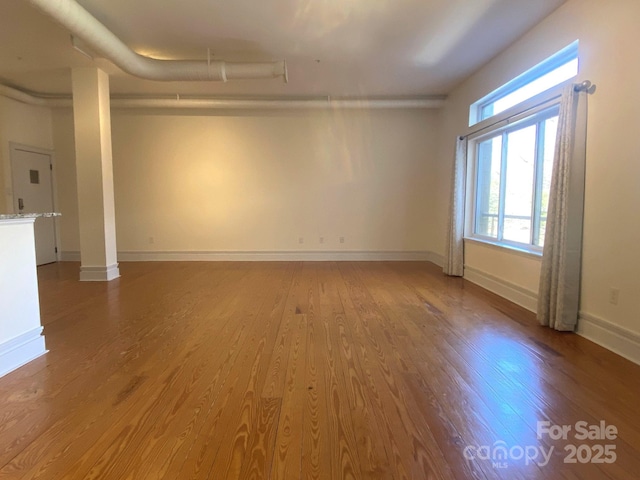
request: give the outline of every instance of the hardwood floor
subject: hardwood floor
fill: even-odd
[[[411,262],[172,263],[122,263],[122,278],[109,283],[78,283],[78,263],[60,263],[39,268],[42,314],[49,354],[0,379],[0,479],[214,479],[640,479],[640,368],[574,334],[562,334],[538,326],[529,313],[462,280],[446,277],[432,264]],[[602,421],[617,428],[616,439],[582,440],[576,438],[578,421],[597,426]],[[566,439],[553,440],[547,433],[537,437],[538,422],[571,426]],[[564,463],[575,445],[577,463]],[[613,457],[614,463],[580,463]],[[547,464],[542,457],[553,448]]]

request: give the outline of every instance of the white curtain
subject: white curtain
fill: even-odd
[[[571,331],[575,330],[579,314],[585,179],[587,108],[587,92],[583,91],[576,92],[575,85],[569,85],[563,93],[560,110],[544,244],[539,290],[537,316],[540,323],[560,331]]]
[[[465,137],[459,137],[456,141],[455,155],[451,193],[450,214],[450,220],[448,230],[444,263],[443,270],[445,274],[452,276],[463,276],[464,270],[464,248],[463,244],[464,226],[465,192],[466,162],[466,154],[467,142]]]

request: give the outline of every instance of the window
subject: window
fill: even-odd
[[[533,252],[541,252],[544,243],[552,169],[556,138],[561,86],[578,74],[578,40],[550,58],[470,106],[471,123],[483,122],[476,131],[468,136],[468,202],[466,232],[467,237]],[[492,123],[485,120],[495,116]]]
[[[558,107],[554,106],[524,119],[516,124],[498,129],[472,140],[470,150],[475,156],[475,209],[473,221],[473,237],[539,251],[543,245],[558,117]]]
[[[546,91],[576,76],[579,68],[578,59],[578,40],[528,71],[499,88],[470,106],[470,126],[492,117],[520,103]]]

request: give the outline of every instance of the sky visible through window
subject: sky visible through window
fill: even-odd
[[[576,58],[529,83],[493,103],[493,110],[492,115],[500,113],[517,104],[549,89],[577,75],[578,71],[578,59]]]

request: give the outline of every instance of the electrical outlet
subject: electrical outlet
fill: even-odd
[[[320,236],[322,237],[319,237],[319,242],[320,244],[324,244],[325,242],[325,241],[324,237]]]
[[[304,242],[304,238],[303,237],[299,237],[298,239],[298,243],[301,244],[305,243]]]
[[[344,236],[340,236],[339,239],[339,243],[344,244],[345,242],[345,238]]]
[[[609,296],[609,303],[613,305],[618,305],[619,301],[620,291],[618,288],[611,287],[610,289]]]
[[[154,244],[155,242],[155,238],[152,236],[151,235],[148,239],[148,243],[150,244]]]

